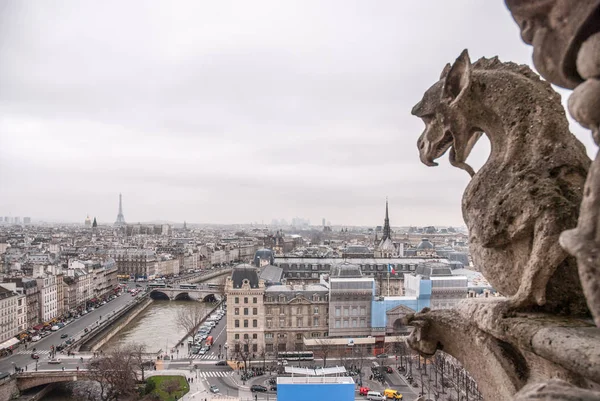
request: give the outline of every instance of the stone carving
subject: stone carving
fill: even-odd
[[[544,78],[557,85],[571,89],[575,89],[568,103],[570,113],[583,127],[591,129],[596,144],[600,144],[600,0],[506,0],[506,4],[520,28],[523,40],[533,46],[533,62]],[[565,232],[560,239],[561,245],[578,259],[579,273],[590,310],[595,320],[596,325],[600,327],[600,160],[598,155],[593,162],[586,183],[577,228]]]
[[[572,276],[573,270],[568,258],[563,259],[558,249],[540,239],[545,235],[556,244],[557,230],[570,227],[577,212],[573,210],[587,163],[581,155],[582,148],[567,131],[562,110],[548,86],[524,82],[531,72],[513,64],[485,69],[498,61],[479,61],[471,65],[465,52],[453,66],[446,66],[439,82],[430,89],[412,112],[425,120],[427,127],[418,144],[422,161],[429,165],[450,149],[450,164],[468,171],[472,177],[463,200],[463,213],[472,232],[474,256],[478,261],[497,261],[498,253],[507,252],[506,272],[493,262],[491,268],[480,266],[491,283],[511,298],[514,313],[504,314],[506,302],[495,299],[464,300],[455,310],[424,311],[406,317],[406,322],[415,328],[408,340],[410,346],[428,356],[440,348],[459,359],[472,374],[486,400],[600,400],[600,330],[595,326],[600,326],[600,153],[593,162],[587,174],[576,228],[565,231],[560,235],[560,244],[577,259],[579,278],[595,323],[556,313],[579,311],[580,294]],[[522,39],[534,47],[533,58],[536,68],[549,82],[574,90],[568,104],[570,113],[582,126],[591,130],[596,144],[600,144],[600,0],[504,0],[521,30]],[[465,161],[482,132],[488,135],[492,144],[492,156],[477,174]],[[559,276],[568,280],[566,298],[557,294]],[[532,312],[531,305],[542,306],[543,313]],[[566,206],[564,215],[552,209]],[[548,269],[538,264],[544,260],[550,263]],[[518,152],[531,152],[529,159]],[[496,100],[496,107],[484,102]],[[499,144],[505,157],[499,157]],[[514,274],[514,280],[507,276],[507,271]],[[530,158],[541,164],[534,167]],[[505,68],[503,77],[497,73]]]
[[[470,250],[474,263],[497,290],[510,297],[509,306],[521,310],[534,306],[565,313],[584,314],[587,310],[577,272],[576,261],[557,245],[561,231],[576,226],[579,206],[589,162],[584,146],[568,131],[568,123],[557,93],[526,66],[500,62],[497,58],[483,59],[471,64],[466,49],[452,66],[446,66],[439,81],[430,88],[411,112],[425,121],[426,127],[418,142],[421,161],[428,165],[435,165],[435,160],[448,151],[451,164],[467,171],[473,177],[463,195],[462,212],[469,231]],[[476,173],[467,163],[471,150],[484,131],[491,143],[491,153],[485,165]]]

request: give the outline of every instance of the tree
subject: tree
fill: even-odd
[[[85,399],[89,401],[117,401],[125,399],[136,399],[139,395],[136,390],[140,368],[139,360],[134,353],[123,347],[119,347],[107,352],[101,357],[92,359],[88,364],[88,374],[90,379],[98,385],[94,386],[87,386],[78,390],[77,399]]]
[[[319,355],[323,360],[323,367],[326,367],[327,358],[333,347],[331,343],[326,339],[317,339],[316,342],[317,346],[316,347],[316,351],[317,349]]]
[[[174,379],[169,379],[171,380],[165,380],[161,385],[161,389],[168,394],[170,398],[171,398],[174,393],[179,390],[180,390],[180,384],[178,380]]]
[[[146,349],[146,345],[139,343],[132,343],[128,347],[135,360],[139,367],[141,372],[141,381],[145,381],[145,362],[147,363],[148,361],[144,361],[144,356]]]
[[[255,356],[255,352],[252,351],[252,347],[253,343],[249,335],[248,337],[241,341],[237,341],[235,345],[235,354],[237,359],[243,362],[244,366],[244,370],[247,371],[248,365]]]
[[[177,325],[193,338],[192,343],[195,344],[195,331],[197,327],[201,324],[206,314],[206,310],[202,304],[196,302],[191,307],[178,310],[175,321]]]

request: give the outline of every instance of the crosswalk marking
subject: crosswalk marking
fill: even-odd
[[[230,372],[224,371],[198,371],[198,375],[205,378],[226,377],[231,375],[235,372],[228,371]]]
[[[23,350],[21,351],[16,352],[13,354],[24,355],[29,355],[33,353],[42,354],[47,354],[51,351],[47,350],[41,350],[31,351],[33,350],[27,351],[28,350]]]
[[[212,360],[216,360],[218,359],[217,355],[213,354],[208,354],[202,355],[196,354],[192,354],[191,357],[193,359],[197,359]]]

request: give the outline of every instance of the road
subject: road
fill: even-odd
[[[130,294],[124,293],[122,295],[94,310],[82,316],[63,328],[45,337],[34,343],[29,343],[25,349],[25,345],[21,345],[14,351],[13,355],[0,359],[0,371],[13,373],[16,366],[25,369],[26,365],[28,369],[35,368],[35,361],[31,356],[34,347],[36,351],[40,356],[38,367],[47,363],[51,345],[57,346],[67,339],[60,339],[62,334],[66,334],[70,337],[79,338],[86,328],[93,327],[100,319],[104,320],[113,313],[123,308],[129,303],[134,302],[133,298]]]

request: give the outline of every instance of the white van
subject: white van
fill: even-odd
[[[386,399],[380,392],[374,391],[369,391],[367,394],[366,399],[372,401],[386,401]]]

